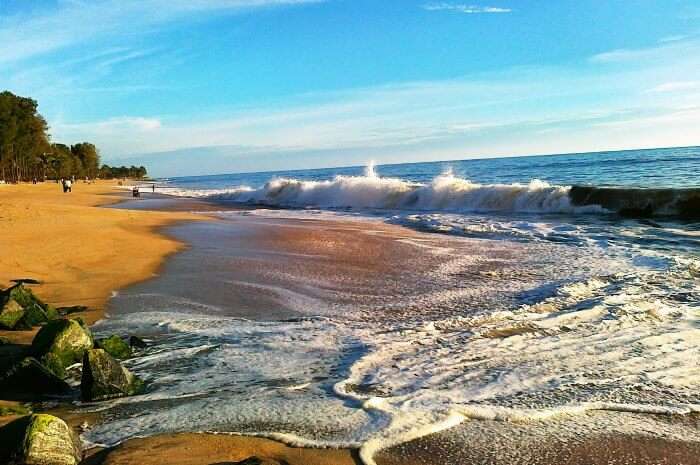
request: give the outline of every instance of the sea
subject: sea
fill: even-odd
[[[417,235],[397,238],[400,246],[417,252],[386,259],[390,267],[360,283],[309,270],[324,259],[309,255],[266,268],[270,282],[233,280],[219,273],[206,275],[207,286],[256,286],[275,297],[264,304],[292,309],[296,317],[283,319],[231,316],[224,308],[240,304],[233,298],[213,303],[195,294],[166,297],[162,277],[120,292],[113,300],[111,316],[94,327],[97,334],[147,334],[150,347],[125,363],[150,385],[143,395],[80,408],[103,412],[108,420],[84,432],[86,442],[111,446],[131,437],[177,431],[203,431],[264,436],[301,446],[358,448],[363,463],[373,465],[379,451],[434,433],[486,422],[533,427],[517,437],[536,437],[539,431],[555,434],[562,419],[577,426],[567,434],[584,435],[614,430],[684,441],[700,441],[700,430],[681,419],[700,413],[700,147],[677,148],[383,165],[368,162],[367,166],[158,179],[157,194],[205,200],[221,206],[216,227],[178,226],[171,233],[192,243],[181,259],[213,266],[228,256],[243,221],[304,221],[349,220],[372,233],[376,225],[401,225]],[[483,427],[467,440],[505,450],[516,435],[501,431],[489,438]],[[303,263],[285,276],[278,268]],[[366,236],[357,233],[359,251]]]

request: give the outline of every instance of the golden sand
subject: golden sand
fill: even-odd
[[[84,305],[93,310],[81,316],[91,323],[102,317],[105,305],[112,291],[153,276],[166,256],[179,250],[183,245],[158,233],[157,229],[175,221],[197,219],[193,214],[170,212],[148,212],[101,208],[97,207],[119,201],[125,195],[116,187],[116,182],[105,181],[93,184],[75,183],[72,193],[64,194],[59,184],[53,183],[10,185],[0,185],[0,286],[9,286],[12,279],[31,278],[39,280],[43,284],[31,287],[37,295],[54,306]],[[5,336],[17,342],[26,342],[33,332],[1,332]]]

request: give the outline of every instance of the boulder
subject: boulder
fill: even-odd
[[[90,349],[84,353],[81,386],[81,392],[83,400],[90,401],[107,399],[132,395],[140,393],[144,387],[144,383],[123,366],[103,349]]]
[[[18,302],[11,298],[6,298],[3,300],[0,296],[0,328],[12,330],[18,326],[25,314],[25,310],[23,308]]]
[[[33,340],[31,349],[33,354],[48,368],[60,377],[65,377],[65,368],[82,360],[85,351],[93,347],[93,339],[89,330],[82,321],[69,319],[60,319],[51,321],[41,328]]]
[[[35,414],[20,418],[0,428],[0,442],[3,446],[0,450],[0,462],[30,465],[76,465],[83,459],[79,441],[74,433],[63,420],[54,416],[43,414]]]
[[[34,358],[30,357],[26,357],[11,368],[0,377],[0,392],[4,395],[11,394],[11,397],[22,397],[31,398],[37,395],[60,394],[66,393],[70,391],[70,386]]]
[[[146,348],[148,345],[143,339],[137,336],[132,335],[129,339],[129,344],[132,349],[134,348],[141,349]]]
[[[14,301],[25,311],[21,319],[17,320],[11,329],[31,329],[31,327],[44,324],[57,316],[56,309],[45,303],[35,296],[31,290],[27,288],[21,283],[20,283],[4,291],[0,296],[0,301],[7,303]]]
[[[21,283],[19,283],[5,291],[7,295],[17,301],[23,308],[27,309],[34,306],[38,307],[45,311],[47,305],[40,299],[34,295],[32,291]]]
[[[118,359],[124,359],[128,358],[132,355],[131,348],[122,338],[117,335],[114,335],[108,338],[97,340],[96,344],[97,348],[103,349],[112,356]]]
[[[45,310],[41,307],[37,305],[31,305],[25,308],[25,314],[22,320],[22,325],[29,328],[47,323],[50,320]]]

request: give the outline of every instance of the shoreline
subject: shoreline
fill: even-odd
[[[216,220],[206,215],[207,210],[215,211],[221,209],[197,204],[204,212],[190,213],[193,205],[178,199],[174,201],[176,207],[157,211],[146,206],[134,209],[127,194],[118,191],[116,181],[99,181],[93,184],[76,183],[72,193],[65,195],[55,183],[4,185],[0,189],[0,234],[5,239],[0,250],[0,287],[9,287],[13,279],[30,278],[39,280],[42,284],[30,286],[38,296],[53,305],[87,305],[90,311],[72,314],[92,325],[107,316],[107,304],[114,292],[146,281],[160,274],[169,257],[188,248],[188,244],[169,235],[164,230],[181,222]],[[162,452],[179,454],[183,464],[208,463],[225,460],[243,460],[255,456],[291,465],[356,465],[355,451],[300,448],[289,447],[280,442],[261,438],[192,432],[177,434],[164,434],[141,439],[132,439],[112,448],[93,447],[84,451],[86,464],[141,464],[150,456],[159,465],[163,460]],[[26,331],[0,330],[0,335],[10,342],[8,349],[25,351],[39,328]],[[84,421],[92,422],[97,417],[76,412],[68,405],[43,411],[59,415],[76,431]],[[0,407],[17,407],[27,402],[0,400]],[[5,415],[0,418],[1,426],[22,415]],[[77,255],[66,256],[66,250],[76,249]]]

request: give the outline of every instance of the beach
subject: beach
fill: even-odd
[[[123,201],[130,192],[118,188],[116,181],[97,182],[92,184],[77,183],[70,194],[64,194],[57,183],[7,185],[0,186],[0,234],[3,238],[0,250],[0,286],[10,286],[13,279],[30,278],[39,280],[41,285],[33,286],[34,291],[44,300],[58,306],[85,305],[90,311],[74,314],[91,324],[105,317],[106,303],[117,289],[154,277],[168,256],[183,249],[186,245],[163,234],[162,229],[168,225],[186,221],[201,221],[204,217],[184,211],[176,212],[126,210],[101,207]],[[355,463],[349,451],[318,452],[313,450],[292,449],[274,441],[226,436],[189,435],[180,438],[174,443],[166,437],[132,442],[122,450],[110,454],[100,449],[88,451],[88,463],[144,463],[144,456],[158,463],[175,452],[182,454],[182,463],[207,463],[228,460],[242,460],[255,455],[274,458],[284,463],[315,465]],[[31,331],[0,331],[0,335],[22,348],[30,343],[36,332],[37,328]],[[56,412],[74,427],[96,418],[61,408]],[[0,406],[18,407],[19,402],[0,400]],[[17,416],[0,417],[0,424],[5,424]],[[152,444],[158,451],[154,455]]]
[[[45,283],[33,288],[45,301],[92,307],[84,314],[97,334],[130,333],[152,339],[153,350],[128,366],[147,378],[153,393],[135,398],[135,403],[113,403],[97,418],[81,408],[59,409],[69,423],[76,427],[87,419],[91,426],[83,436],[91,442],[119,446],[92,448],[87,463],[131,464],[163,462],[183,464],[233,462],[254,456],[294,465],[362,463],[360,445],[379,465],[468,463],[549,464],[561,463],[698,464],[698,414],[680,416],[599,409],[573,414],[563,413],[553,420],[494,420],[483,413],[464,418],[443,430],[439,412],[429,416],[405,406],[365,408],[364,401],[410,392],[411,378],[427,382],[424,372],[448,369],[465,356],[477,365],[486,353],[502,364],[520,359],[518,343],[529,344],[532,323],[505,320],[480,323],[483,336],[468,343],[469,351],[457,349],[467,341],[459,328],[465,321],[443,319],[453,308],[509,307],[521,291],[535,286],[548,273],[522,270],[522,264],[532,259],[533,249],[509,244],[421,232],[373,218],[299,213],[281,210],[256,211],[213,202],[145,195],[143,200],[131,201],[111,183],[101,183],[63,195],[55,184],[2,186],[0,198],[10,253],[3,253],[3,281],[29,276]],[[554,272],[582,258],[574,251],[559,247],[551,257]],[[316,448],[291,447],[269,439],[221,434],[190,434],[199,431],[237,432],[276,437],[291,445],[315,444]],[[31,332],[2,332],[17,342],[29,342]],[[560,348],[550,342],[550,349],[564,358],[573,339]],[[64,250],[79,250],[66,269]],[[375,348],[353,340],[358,337],[376,339]],[[341,441],[335,438],[352,437],[360,427],[362,440]],[[537,247],[538,260],[547,260],[544,247]],[[511,345],[513,353],[502,355],[497,350]],[[443,326],[422,328],[426,319]],[[387,431],[384,416],[396,419]],[[267,369],[246,371],[247,364]],[[44,245],[31,248],[30,239]],[[390,325],[402,325],[396,333]]]

